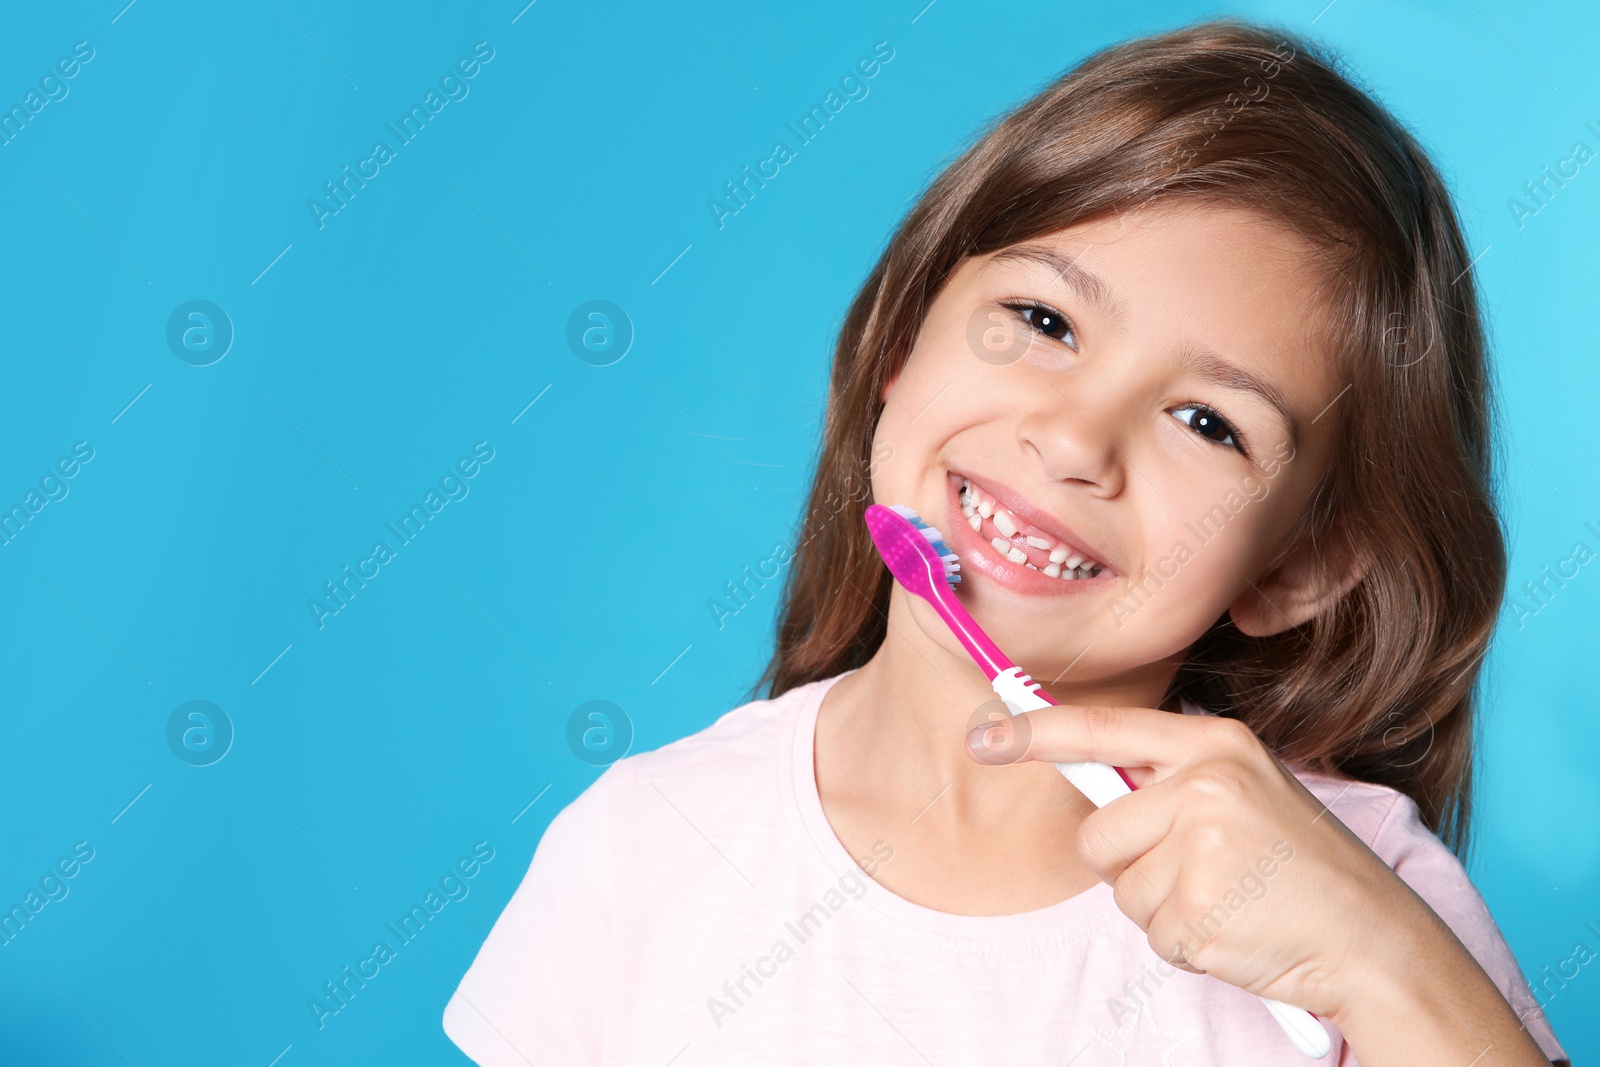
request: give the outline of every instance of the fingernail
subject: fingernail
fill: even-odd
[[[1007,762],[1005,736],[1008,731],[1003,723],[986,723],[973,728],[967,736],[967,744],[972,755],[981,762],[988,764],[997,764]]]

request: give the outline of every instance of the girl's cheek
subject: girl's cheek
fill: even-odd
[[[1182,518],[1148,534],[1139,572],[1127,575],[1107,605],[1113,630],[1125,635],[1140,634],[1157,643],[1176,641],[1180,649],[1210,626],[1257,571],[1254,530],[1237,523],[1220,525]]]

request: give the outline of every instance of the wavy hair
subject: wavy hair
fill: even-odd
[[[825,425],[805,523],[782,594],[773,657],[753,692],[773,696],[865,663],[883,641],[891,582],[861,520],[870,495],[848,488],[870,465],[882,386],[904,364],[941,284],[963,260],[1158,200],[1234,205],[1275,216],[1318,250],[1322,284],[1322,323],[1348,365],[1338,451],[1293,536],[1310,539],[1320,560],[1353,550],[1369,563],[1361,581],[1325,612],[1286,633],[1252,639],[1222,617],[1188,651],[1162,703],[1170,708],[1180,696],[1249,725],[1278,756],[1315,770],[1388,785],[1413,798],[1428,825],[1459,855],[1468,847],[1475,691],[1506,581],[1505,544],[1492,493],[1491,385],[1469,256],[1446,185],[1414,137],[1345,73],[1328,51],[1288,30],[1223,18],[1121,43],[1095,53],[996,123],[939,175],[904,219],[847,311],[835,349]]]

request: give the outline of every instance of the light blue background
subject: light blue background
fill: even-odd
[[[769,653],[776,584],[719,629],[706,602],[788,536],[814,459],[831,344],[847,304],[909,203],[982,125],[1103,44],[1219,13],[1188,4],[733,4],[709,0],[351,5],[104,0],[9,8],[0,20],[0,103],[8,110],[80,39],[95,56],[0,154],[6,237],[0,261],[0,501],[9,509],[80,439],[96,455],[0,555],[5,762],[0,902],[9,908],[78,840],[96,855],[0,955],[0,1059],[50,1065],[466,1063],[440,1030],[442,1006],[525,869],[545,824],[599,773],[567,747],[567,717],[585,700],[614,700],[633,720],[635,752],[696,731],[741,700]],[[1593,47],[1600,21],[1586,4],[1309,2],[1228,7],[1330,40],[1432,151],[1459,195],[1495,341],[1508,435],[1504,470],[1514,589],[1566,556],[1600,514],[1595,465],[1594,239],[1600,181],[1592,163],[1520,228],[1506,202],[1600,125]],[[1600,935],[1596,696],[1600,563],[1590,563],[1533,618],[1505,617],[1490,667],[1473,875],[1531,980]],[[306,1004],[480,840],[497,850],[469,887],[319,1032]],[[718,230],[706,203],[882,39],[895,58],[747,207]],[[320,631],[306,605],[482,439],[496,457]],[[482,39],[495,58],[320,231],[307,204]],[[581,363],[563,340],[570,312],[597,297],[625,307],[638,334],[627,357],[607,368]],[[169,314],[191,298],[221,304],[237,332],[226,358],[201,369],[177,360],[164,339]],[[202,769],[178,761],[164,734],[174,708],[199,698],[225,708],[237,734],[225,759]],[[1551,999],[1548,1013],[1576,1061],[1600,1056],[1600,962]]]

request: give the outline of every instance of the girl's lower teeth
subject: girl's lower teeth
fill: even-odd
[[[981,531],[984,520],[991,520],[999,533],[1003,535],[990,538],[990,544],[998,554],[1014,563],[1020,563],[1047,576],[1064,580],[1081,580],[1095,577],[1104,569],[1102,565],[1038,536],[1025,536],[1025,544],[1037,550],[1049,550],[1049,562],[1042,569],[1030,561],[1025,550],[1011,540],[1019,534],[1016,525],[1009,513],[995,507],[994,502],[979,495],[965,482],[959,496],[963,514],[970,527],[976,532]]]

